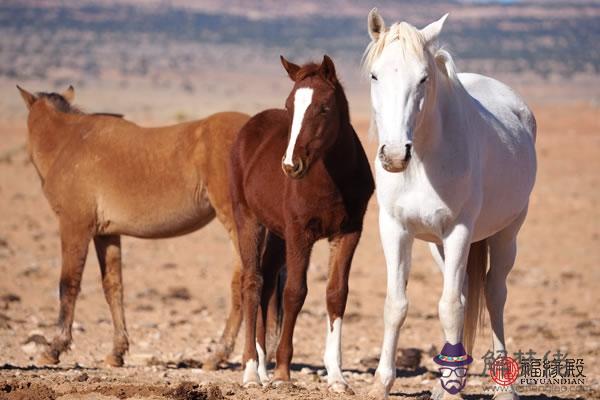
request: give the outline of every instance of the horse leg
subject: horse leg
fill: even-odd
[[[362,232],[357,231],[330,239],[330,248],[329,275],[326,293],[328,314],[326,344],[324,356],[324,363],[327,371],[328,387],[330,392],[354,394],[342,374],[342,360],[341,345],[342,323],[347,301],[348,291],[348,282],[352,258]]]
[[[231,306],[224,330],[214,351],[204,362],[203,367],[206,370],[216,370],[221,362],[227,361],[235,346],[235,342],[242,322],[242,266],[237,247],[235,247],[234,256],[235,257],[234,268],[230,285],[230,297]]]
[[[379,398],[387,398],[396,377],[395,359],[399,330],[406,318],[409,303],[406,294],[406,287],[411,264],[411,252],[414,238],[390,215],[384,210],[380,210],[379,217],[380,239],[382,243],[387,269],[387,291],[384,309],[384,335],[380,359],[375,375],[374,383],[369,395]]]
[[[443,277],[443,288],[441,297],[439,303],[439,315],[443,330],[446,343],[454,344],[462,343],[463,337],[466,299],[464,293],[466,278],[466,270],[471,238],[471,233],[469,228],[462,224],[457,224],[443,241],[443,254],[444,258]],[[432,399],[438,399],[461,398],[459,393],[453,395],[442,389],[440,384],[432,391]]]
[[[286,235],[286,256],[287,276],[283,296],[283,306],[284,310],[281,336],[276,355],[276,367],[273,378],[273,383],[276,385],[290,380],[290,365],[293,354],[293,333],[298,315],[304,303],[307,293],[307,271],[312,245],[312,243],[307,243],[305,237],[305,231],[297,234],[290,234]]]
[[[248,210],[239,210],[238,229],[240,255],[243,267],[242,274],[242,290],[243,318],[245,322],[245,341],[243,357],[244,372],[243,383],[244,387],[261,386],[261,381],[258,372],[258,355],[256,349],[256,334],[257,316],[263,283],[260,258],[265,237],[264,228]]]
[[[265,248],[262,259],[263,287],[261,297],[260,311],[257,317],[257,325],[256,330],[257,334],[256,347],[258,355],[258,373],[262,384],[267,386],[269,379],[267,372],[267,356],[266,351],[268,344],[266,338],[267,331],[271,331],[277,327],[267,326],[270,322],[272,324],[273,312],[277,319],[277,302],[275,290],[277,285],[277,276],[285,257],[285,242],[274,234],[269,232],[266,239]],[[277,325],[277,320],[274,324]]]
[[[129,349],[128,335],[125,320],[123,305],[123,293],[122,274],[121,251],[121,241],[119,235],[111,235],[109,236],[95,236],[94,241],[102,277],[102,283],[105,297],[110,309],[114,327],[113,348],[112,353],[106,357],[106,363],[114,367],[121,367],[123,364],[123,356]]]
[[[516,237],[525,217],[526,210],[521,217],[503,230],[490,237],[488,241],[490,248],[490,268],[486,276],[486,282],[485,291],[487,308],[490,316],[493,344],[493,350],[495,355],[502,354],[506,355],[503,319],[504,309],[507,297],[507,292],[506,279],[514,264],[517,250]],[[502,391],[497,391],[494,397],[496,399],[511,400],[519,398],[511,384],[510,392]]]
[[[61,353],[68,349],[72,340],[72,326],[74,318],[75,301],[79,292],[83,270],[87,256],[88,246],[92,236],[88,225],[79,223],[74,223],[62,219],[60,225],[62,264],[59,289],[60,303],[60,308],[58,320],[58,326],[59,332],[53,339],[48,349],[41,354],[39,362],[43,364],[57,364]]]

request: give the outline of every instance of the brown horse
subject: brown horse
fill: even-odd
[[[39,361],[56,365],[61,353],[68,349],[72,339],[71,332],[76,298],[78,294],[89,243],[93,238],[101,270],[104,293],[111,311],[114,327],[114,341],[112,353],[105,360],[112,366],[123,366],[123,356],[129,347],[123,307],[123,291],[121,267],[121,234],[143,238],[163,238],[186,234],[202,228],[216,217],[225,227],[233,243],[237,241],[229,195],[228,168],[230,148],[236,134],[250,116],[238,113],[220,113],[201,120],[160,128],[143,128],[114,114],[87,114],[72,105],[74,90],[71,86],[64,94],[46,93],[33,94],[18,88],[29,110],[28,123],[28,151],[41,180],[44,193],[59,220],[62,252],[62,267],[60,281],[60,295],[59,332]],[[231,310],[219,344],[212,357],[204,363],[210,369],[227,358],[233,348],[242,319],[241,302],[241,268],[238,254],[235,250],[235,266],[231,287]]]
[[[368,202],[374,190],[374,183],[369,164],[359,139],[350,123],[348,104],[342,87],[337,78],[333,61],[326,55],[320,65],[311,63],[301,67],[281,58],[282,64],[295,84],[286,102],[286,110],[266,110],[254,116],[245,124],[233,145],[231,156],[231,191],[242,262],[243,306],[246,330],[243,360],[245,367],[243,382],[248,387],[269,381],[264,363],[265,333],[265,306],[273,291],[274,276],[284,256],[287,267],[287,278],[283,294],[283,325],[276,356],[277,363],[273,378],[274,384],[290,380],[290,364],[293,352],[292,336],[297,317],[307,294],[307,270],[313,243],[322,238],[328,238],[330,243],[330,266],[326,297],[328,314],[327,335],[324,361],[328,374],[328,388],[336,392],[352,392],[341,372],[341,330],[348,292],[348,281],[352,257],[358,243]]]

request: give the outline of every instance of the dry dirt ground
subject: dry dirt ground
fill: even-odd
[[[327,394],[322,359],[325,330],[324,292],[327,273],[327,249],[323,243],[318,244],[309,271],[309,294],[296,329],[293,371],[294,387],[243,390],[240,384],[240,342],[227,367],[215,372],[205,372],[200,368],[205,355],[222,328],[228,307],[231,250],[224,229],[216,222],[189,236],[153,242],[129,238],[123,240],[126,312],[131,344],[125,368],[109,369],[102,362],[111,349],[112,325],[100,284],[97,263],[91,251],[77,305],[73,347],[55,368],[36,368],[35,361],[39,347],[34,340],[52,336],[58,308],[57,287],[60,266],[57,224],[42,194],[39,181],[24,149],[26,132],[24,120],[0,122],[0,326],[0,399],[112,399],[116,398],[243,399],[341,399],[347,397]],[[597,308],[600,301],[598,260],[600,256],[600,129],[599,108],[587,105],[555,106],[535,106],[539,124],[538,138],[539,174],[527,221],[520,236],[517,264],[509,279],[509,298],[506,309],[507,343],[510,351],[534,349],[538,356],[558,349],[584,361],[587,391],[555,393],[524,390],[522,398],[600,398],[600,316]],[[360,399],[369,387],[376,364],[383,328],[382,312],[386,286],[384,262],[377,231],[377,204],[373,197],[367,216],[363,236],[357,251],[350,280],[351,287],[343,333],[344,372],[357,395],[346,398]],[[417,243],[408,290],[411,302],[409,315],[400,335],[400,348],[420,348],[424,355],[417,369],[399,368],[392,398],[426,398],[438,378],[429,354],[443,344],[436,306],[441,290],[441,277],[424,244]],[[479,375],[483,369],[482,357],[491,345],[489,323],[480,334],[473,356],[476,360],[466,391],[468,398],[489,398],[482,385],[490,384],[490,377]],[[371,157],[374,153],[374,144],[362,136]],[[356,123],[358,130],[365,134],[367,123]]]

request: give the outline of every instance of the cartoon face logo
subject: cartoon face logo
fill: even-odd
[[[473,362],[472,357],[467,354],[462,343],[452,344],[446,343],[440,353],[433,358],[434,362],[439,365],[440,379],[442,388],[452,395],[458,394],[466,385],[467,373],[468,365]]]
[[[464,387],[466,383],[467,369],[466,367],[439,367],[440,379],[442,388],[452,395],[459,393]]]

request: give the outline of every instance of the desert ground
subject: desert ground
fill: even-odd
[[[377,203],[373,197],[366,217],[365,229],[353,263],[343,335],[344,372],[356,395],[351,396],[327,394],[322,357],[326,325],[325,290],[327,271],[327,244],[318,242],[309,271],[309,293],[296,328],[292,377],[293,385],[278,388],[248,389],[241,388],[241,336],[230,362],[215,372],[205,372],[201,365],[220,333],[228,309],[231,249],[226,233],[216,220],[200,231],[180,238],[161,240],[123,239],[125,305],[131,345],[124,368],[109,368],[102,362],[112,347],[112,324],[99,279],[99,269],[91,247],[76,311],[73,346],[56,367],[39,367],[35,361],[43,342],[53,335],[58,312],[59,243],[57,222],[46,201],[25,147],[27,133],[25,118],[7,116],[0,123],[0,371],[0,399],[229,399],[361,399],[371,385],[383,331],[383,306],[386,284],[385,266],[377,226]],[[519,252],[516,265],[508,280],[509,294],[505,315],[508,352],[535,350],[538,356],[558,350],[585,361],[585,387],[570,392],[521,391],[523,399],[580,398],[600,398],[600,317],[596,309],[600,301],[598,260],[600,256],[600,109],[592,102],[532,103],[538,122],[538,143],[539,170],[528,217],[519,237]],[[422,360],[411,366],[400,366],[391,398],[426,398],[439,377],[431,356],[444,344],[436,306],[441,292],[441,276],[423,243],[417,243],[408,289],[411,303],[408,318],[401,331],[399,348],[421,350]],[[468,399],[491,398],[491,393],[484,388],[492,381],[483,373],[483,356],[491,346],[489,321],[479,333],[466,394]],[[371,159],[377,143],[367,138],[368,119],[361,117],[354,122]]]

